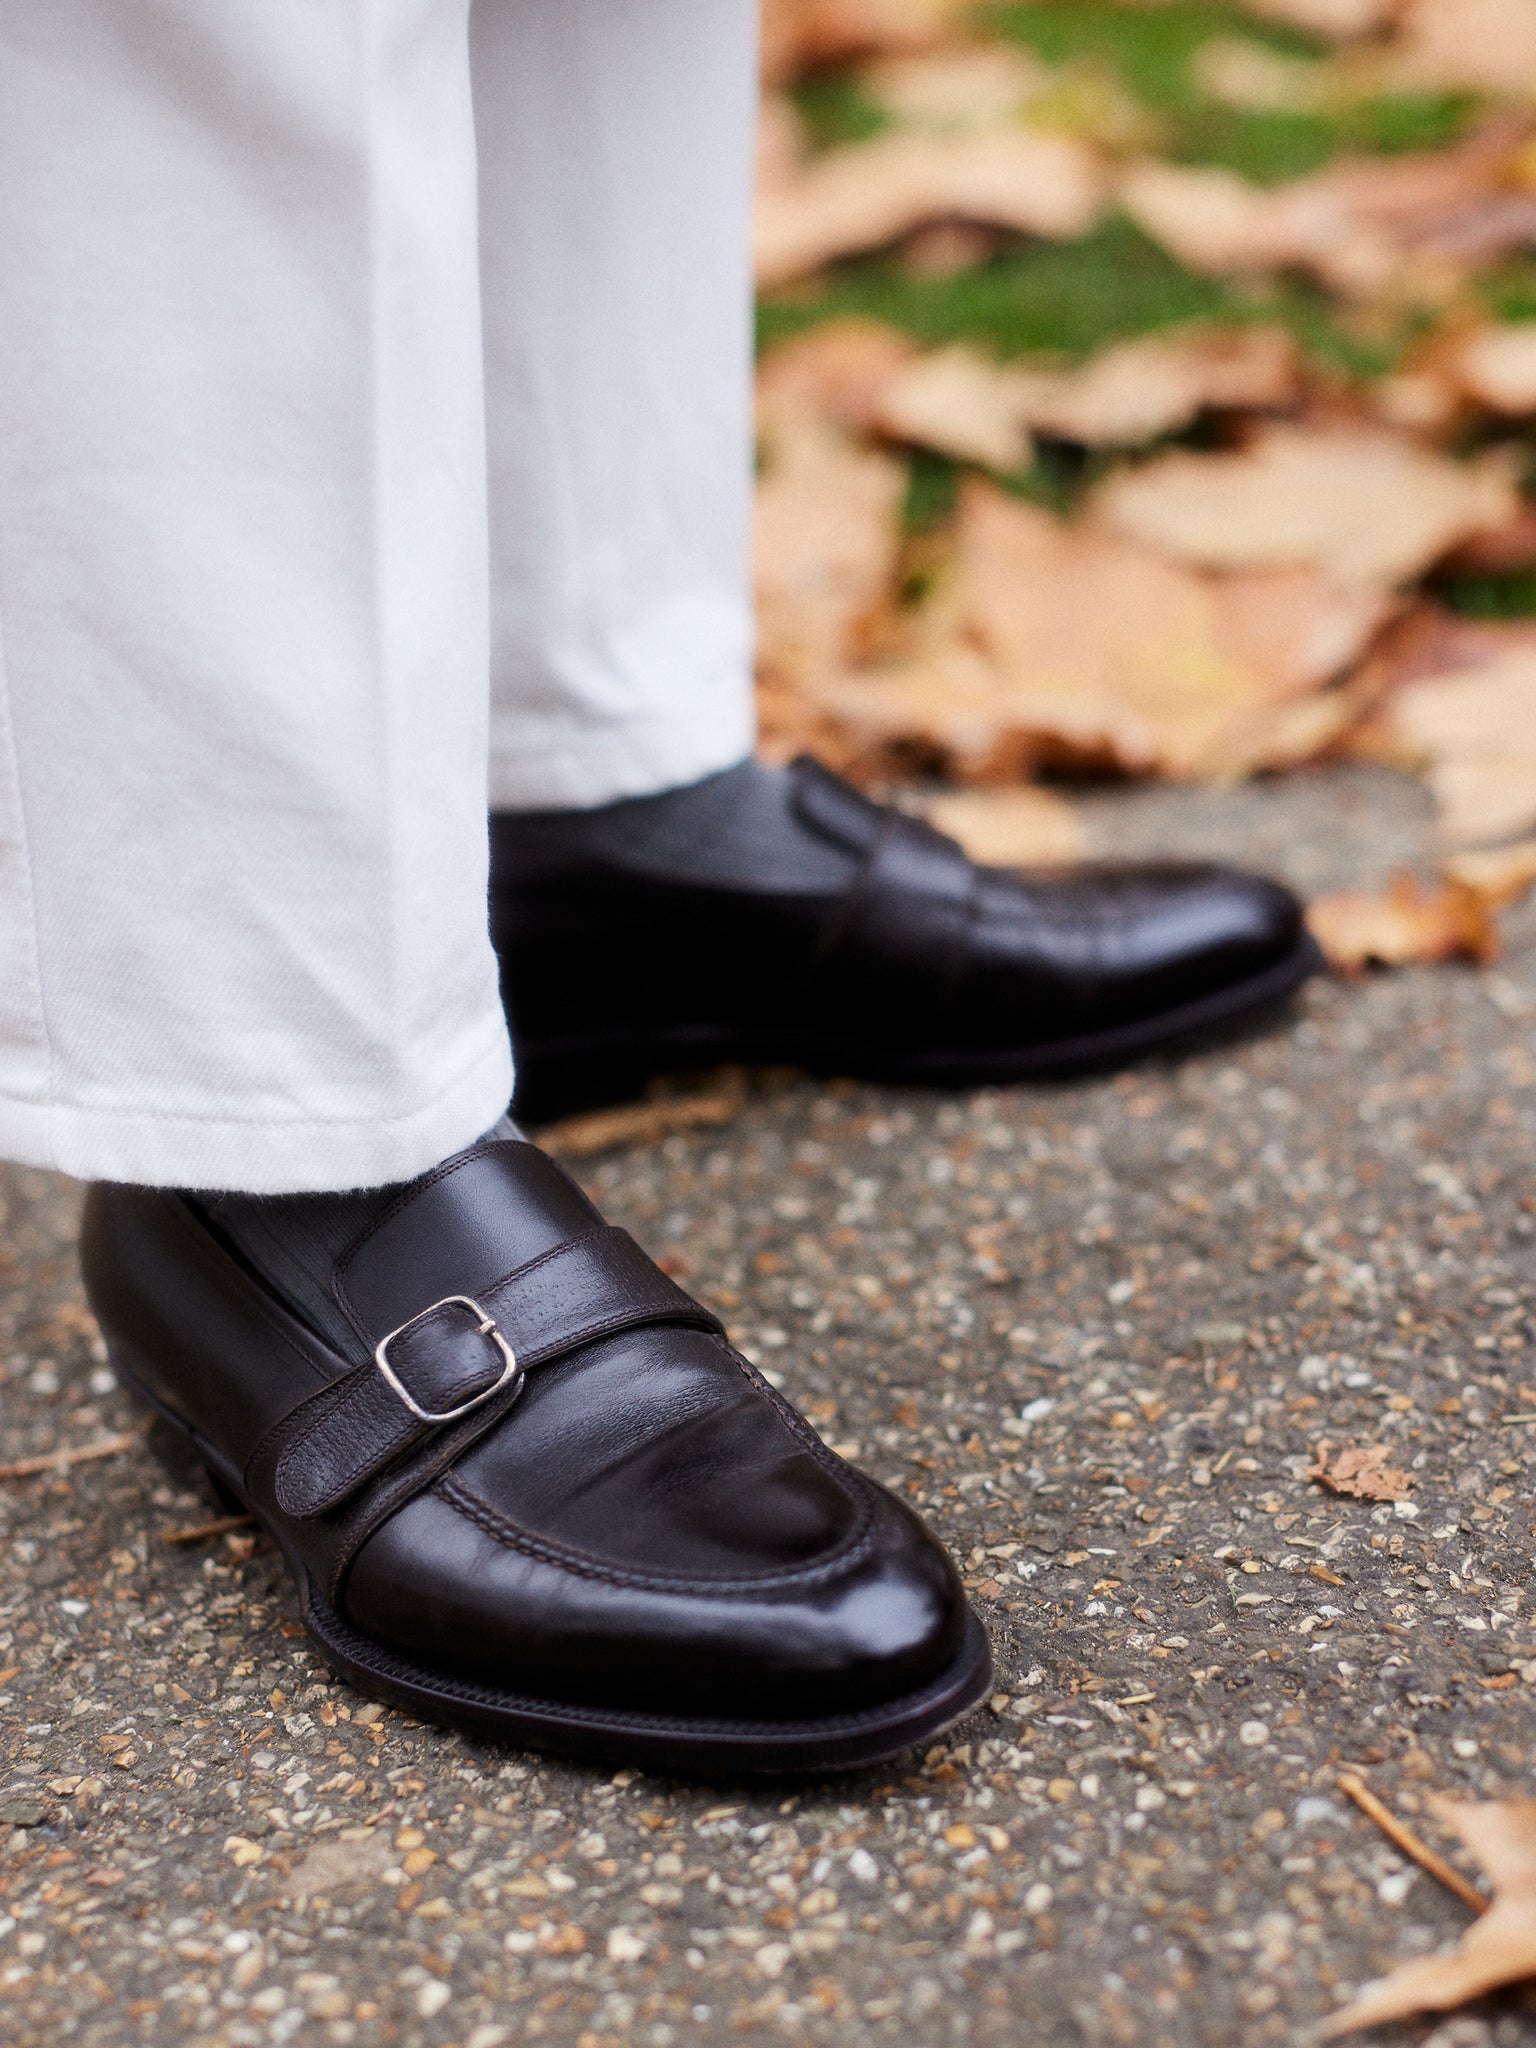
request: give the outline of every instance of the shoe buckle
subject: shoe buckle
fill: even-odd
[[[477,1301],[461,1294],[442,1298],[395,1328],[380,1340],[374,1351],[374,1362],[390,1389],[414,1417],[424,1424],[436,1426],[454,1422],[473,1411],[521,1377],[522,1368],[511,1347],[494,1320]],[[434,1413],[420,1406],[389,1363],[389,1347],[427,1317],[446,1306],[463,1306],[478,1322],[478,1334],[488,1338],[505,1363],[496,1382],[446,1412]]]

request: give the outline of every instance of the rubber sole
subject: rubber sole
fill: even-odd
[[[1150,1017],[1110,1028],[1033,1045],[981,1051],[939,1048],[914,1052],[872,1050],[867,1042],[786,1031],[756,1033],[733,1026],[700,1025],[647,1034],[544,1041],[517,1039],[517,1114],[539,1122],[638,1095],[656,1075],[729,1063],[797,1067],[820,1077],[843,1076],[887,1084],[964,1088],[1063,1078],[1122,1064],[1155,1052],[1175,1051],[1256,1020],[1282,1003],[1326,963],[1314,939],[1304,933],[1290,953],[1260,973]]]
[[[930,1740],[969,1714],[987,1695],[993,1678],[990,1644],[978,1618],[970,1613],[960,1651],[947,1669],[922,1689],[861,1713],[797,1721],[729,1720],[617,1711],[539,1699],[429,1670],[352,1629],[334,1610],[282,1536],[243,1492],[239,1474],[186,1421],[151,1394],[124,1364],[120,1347],[109,1347],[109,1358],[123,1386],[154,1413],[205,1468],[220,1497],[254,1518],[280,1550],[296,1585],[305,1629],[328,1665],[360,1692],[428,1720],[518,1748],[705,1776],[805,1775],[866,1769]]]

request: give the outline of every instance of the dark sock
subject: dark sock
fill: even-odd
[[[498,813],[495,820],[498,861],[516,862],[519,847],[542,861],[559,854],[661,879],[770,891],[824,895],[840,893],[853,876],[856,856],[803,821],[793,804],[791,780],[783,770],[751,759],[700,781],[648,797],[625,799],[596,809]]]
[[[399,1196],[402,1185],[328,1193],[277,1195],[195,1191],[185,1197],[243,1262],[256,1272],[315,1332],[344,1354],[355,1353],[359,1341],[331,1291],[331,1276],[337,1260],[358,1235]],[[510,1116],[504,1116],[477,1142],[523,1135]]]

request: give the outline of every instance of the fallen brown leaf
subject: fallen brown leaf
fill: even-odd
[[[872,432],[887,406],[891,389],[902,372],[920,356],[915,344],[893,327],[871,320],[848,318],[826,322],[767,353],[757,367],[756,410],[760,430],[771,438],[775,430],[792,432],[808,418],[820,418],[854,434]]]
[[[1384,1445],[1346,1446],[1334,1453],[1331,1444],[1324,1439],[1314,1447],[1314,1466],[1308,1476],[1322,1483],[1334,1493],[1379,1502],[1394,1502],[1406,1498],[1414,1483],[1409,1473],[1386,1466],[1389,1449]]]
[[[1494,1891],[1490,1905],[1465,1931],[1457,1948],[1447,1954],[1410,1960],[1361,1993],[1326,2023],[1322,2038],[1331,2038],[1423,2011],[1442,2011],[1536,1975],[1536,1800],[1464,1802],[1437,1797],[1429,1802],[1437,1817],[1458,1835],[1486,1872]]]
[[[755,185],[759,193],[792,185],[799,175],[808,148],[804,124],[794,103],[784,94],[764,95],[759,108],[755,176]]]
[[[1536,567],[1536,505],[1524,500],[1513,518],[1498,526],[1480,530],[1458,546],[1446,559],[1445,566],[1451,571],[1500,574]]]
[[[1455,844],[1497,841],[1536,825],[1536,650],[1519,646],[1478,668],[1418,679],[1400,689],[1385,708],[1379,723],[1402,758],[1422,764],[1438,804],[1442,833]]]
[[[1385,890],[1346,889],[1323,896],[1309,906],[1306,921],[1332,967],[1346,974],[1358,974],[1371,964],[1394,966],[1435,963],[1459,957],[1483,964],[1498,957],[1499,939],[1488,901],[1475,890],[1453,880],[1426,886],[1408,873],[1398,873]]]
[[[1447,858],[1443,869],[1451,880],[1472,890],[1495,910],[1519,901],[1536,881],[1536,839],[1526,839],[1498,848],[1463,852]]]
[[[908,477],[904,465],[888,454],[859,446],[823,423],[808,419],[771,440],[767,468],[755,494],[754,577],[757,602],[759,666],[765,674],[797,680],[839,673],[857,658],[894,601],[901,543],[899,517]]]
[[[1244,568],[1310,562],[1341,584],[1397,585],[1421,573],[1465,536],[1509,518],[1520,500],[1508,463],[1501,454],[1463,465],[1386,430],[1274,425],[1258,433],[1245,449],[1229,453],[1170,452],[1113,477],[1096,493],[1095,512],[1118,532],[1179,559],[1210,567]]]
[[[1536,0],[1407,0],[1395,55],[1394,81],[1400,88],[1467,89],[1513,98],[1525,97],[1536,83]]]
[[[923,50],[945,39],[969,10],[968,0],[762,0],[762,69],[770,80],[787,80],[810,68],[882,51]]]
[[[961,493],[953,564],[905,662],[833,678],[810,692],[818,709],[842,728],[853,756],[869,767],[914,759],[946,768],[963,780],[1012,781],[1042,762],[1187,776],[1240,772],[1261,757],[1266,724],[1279,709],[1324,685],[1357,654],[1382,619],[1388,601],[1380,591],[1339,591],[1310,569],[1209,577],[1095,527],[1070,526],[975,479]]]
[[[1032,457],[1032,438],[1021,415],[1015,375],[967,346],[957,345],[931,353],[905,366],[892,377],[874,421],[890,437],[1004,472],[1024,468]]]
[[[804,165],[798,176],[759,190],[754,230],[755,264],[759,286],[768,290],[813,273],[833,261],[892,243],[928,224],[953,218],[1031,235],[1071,240],[1087,232],[1097,215],[1106,189],[1095,154],[1070,139],[1002,127],[958,136],[897,131],[858,145],[831,149]]]
[[[989,126],[1016,118],[1051,79],[1047,68],[1015,45],[1003,43],[961,43],[916,56],[884,56],[864,66],[859,80],[869,98],[905,125],[946,132]]]
[[[1526,321],[1488,328],[1470,339],[1457,353],[1452,371],[1464,394],[1485,409],[1513,417],[1536,412],[1536,321]]]
[[[1536,653],[1536,621],[1491,622],[1459,615],[1425,601],[1414,601],[1380,634],[1358,676],[1362,689],[1376,700],[1390,701],[1395,693],[1414,681],[1484,668],[1516,652]]]
[[[1299,395],[1300,359],[1293,339],[1281,329],[1256,325],[1245,328],[1193,327],[1108,347],[1077,371],[1013,371],[1014,398],[1024,422],[1040,433],[1092,445],[1134,445],[1187,427],[1203,409],[1271,408],[1289,405]]]
[[[1246,11],[1259,17],[1281,22],[1320,36],[1342,39],[1366,34],[1385,25],[1395,17],[1401,7],[1401,0],[1242,0]]]
[[[924,808],[929,823],[958,841],[972,859],[987,866],[1012,867],[1061,864],[1075,861],[1083,855],[1085,837],[1080,816],[1067,800],[1046,788],[1028,787],[1014,789],[958,790],[931,799]]]
[[[317,1896],[330,1896],[379,1882],[385,1872],[395,1867],[401,1860],[384,1827],[367,1830],[349,1829],[340,1834],[327,1836],[310,1848],[280,1879],[280,1895],[298,1903]]]
[[[1206,408],[1261,408],[1287,405],[1299,394],[1300,364],[1294,341],[1281,330],[1262,327],[1227,329],[1199,327],[1111,346],[1077,369],[1048,369],[994,362],[962,344],[900,363],[887,355],[885,386],[869,416],[870,424],[902,440],[1005,471],[1021,467],[1030,459],[1031,431],[1093,446],[1136,445],[1186,427]]]
[[[1305,178],[1262,188],[1223,168],[1181,166],[1150,158],[1128,167],[1121,177],[1120,203],[1142,228],[1190,268],[1220,276],[1292,266],[1309,269],[1329,287],[1349,296],[1446,296],[1446,281],[1463,268],[1524,246],[1530,238],[1536,203],[1520,181],[1519,130],[1484,133],[1453,149],[1407,156],[1347,158]]]

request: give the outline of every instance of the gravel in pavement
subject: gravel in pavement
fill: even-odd
[[[707,1301],[834,1445],[925,1511],[958,1558],[997,1646],[997,1694],[949,1738],[874,1773],[816,1783],[702,1785],[494,1751],[361,1701],[310,1653],[271,1546],[224,1511],[146,1435],[97,1460],[0,1481],[0,2031],[19,2042],[560,2044],[606,2048],[734,2041],[1185,2044],[1301,2041],[1352,1985],[1459,1932],[1467,1912],[1401,1856],[1337,1790],[1349,1768],[1443,1848],[1424,1795],[1530,1790],[1536,1625],[1528,1611],[1536,1434],[1536,913],[1521,912],[1499,965],[1314,986],[1280,1029],[1110,1078],[958,1098],[764,1078],[736,1124],[582,1162],[592,1193]],[[70,1249],[79,1191],[56,1176],[0,1169],[0,1461],[17,1461],[138,1431],[82,1305]],[[1307,888],[1377,876],[1428,845],[1420,792],[1387,774],[1343,771],[1223,794],[1107,793],[1087,805],[1101,847],[1209,851],[1277,866]],[[1310,1477],[1318,1441],[1383,1445],[1413,1485],[1399,1504],[1335,1496]],[[1377,2038],[1467,2048],[1536,2041],[1536,2024],[1515,1998]]]

